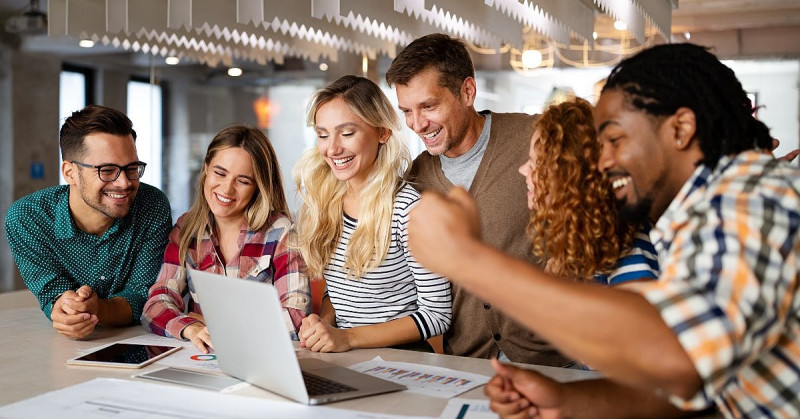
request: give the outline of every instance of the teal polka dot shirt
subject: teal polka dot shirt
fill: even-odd
[[[100,237],[86,233],[76,227],[69,210],[69,186],[63,185],[43,189],[20,199],[12,204],[5,217],[5,228],[11,251],[25,284],[37,298],[44,313],[49,318],[54,303],[60,295],[68,290],[76,290],[83,285],[89,285],[101,299],[124,298],[131,307],[133,316],[131,322],[138,322],[150,287],[157,278],[171,225],[170,205],[164,193],[151,185],[141,184],[128,215],[118,220]]]

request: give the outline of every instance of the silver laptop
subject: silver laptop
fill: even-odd
[[[248,280],[234,280],[220,275],[191,270],[190,275],[198,297],[220,366],[223,372],[298,402],[313,405],[402,390],[404,386],[364,374],[314,358],[298,359],[291,342],[277,292],[272,285]]]

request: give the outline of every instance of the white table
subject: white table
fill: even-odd
[[[79,351],[146,333],[140,325],[123,328],[98,328],[87,340],[72,340],[57,333],[39,308],[36,300],[29,291],[0,292],[0,332],[1,340],[0,363],[3,367],[0,377],[0,406],[100,377],[130,379],[131,370],[68,366],[64,362],[77,355]],[[493,372],[488,360],[391,349],[361,349],[339,354],[321,354],[304,351],[298,352],[299,357],[317,357],[326,361],[346,366],[371,359],[379,355],[386,361],[407,362],[425,364],[492,376]],[[367,412],[422,416],[439,416],[448,400],[407,392],[397,392],[335,403],[328,406]],[[528,366],[560,381],[567,381],[596,377],[594,372],[538,366]],[[249,386],[234,392],[240,395],[285,400],[279,396],[253,386]],[[484,399],[483,386],[458,396],[467,398]],[[155,364],[143,370],[161,368]]]

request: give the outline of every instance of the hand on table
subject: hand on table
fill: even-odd
[[[423,265],[430,270],[449,276],[460,266],[455,257],[464,255],[462,248],[463,244],[471,240],[480,240],[480,223],[478,209],[475,202],[466,190],[460,187],[454,187],[447,196],[433,192],[424,192],[417,206],[411,210],[408,228],[409,244],[413,256]]]
[[[344,352],[352,349],[350,344],[347,330],[340,329],[323,322],[317,314],[312,314],[303,319],[298,335],[302,347],[305,347],[315,352]]]
[[[92,296],[86,296],[86,293],[80,294],[74,291],[69,290],[63,294],[53,305],[51,313],[52,326],[62,335],[75,339],[80,339],[85,337],[92,333],[99,320],[96,314],[78,310],[73,307],[78,307],[85,308],[86,304],[85,299]]]
[[[65,312],[72,315],[82,313],[87,313],[91,315],[97,316],[99,309],[99,296],[93,291],[91,287],[87,285],[83,285],[75,292],[69,291],[63,294],[61,298],[66,297],[62,302],[62,307]]]
[[[209,332],[205,324],[201,322],[195,322],[185,327],[181,333],[184,338],[189,340],[204,354],[209,352],[209,349],[213,350],[213,345],[211,341]]]
[[[502,418],[558,418],[562,416],[563,390],[563,385],[558,382],[533,371],[523,369],[510,365],[501,363],[494,358],[492,365],[497,373],[487,384],[484,390],[485,394],[490,398],[490,408]]]

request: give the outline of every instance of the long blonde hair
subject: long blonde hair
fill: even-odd
[[[380,145],[377,158],[358,197],[360,220],[347,246],[344,265],[348,277],[359,278],[366,272],[377,267],[387,254],[390,243],[393,202],[411,162],[410,153],[403,139],[399,136],[400,130],[397,114],[384,94],[374,82],[362,77],[349,75],[340,78],[315,93],[309,105],[307,121],[309,126],[314,126],[318,109],[324,104],[336,98],[341,98],[358,117],[374,128],[390,130],[386,143]],[[316,147],[306,151],[294,168],[293,175],[303,202],[298,215],[300,250],[307,266],[309,276],[319,278],[333,255],[343,230],[343,201],[348,187],[347,182],[338,180],[319,151]]]
[[[208,217],[213,217],[204,193],[204,184],[207,176],[206,169],[218,151],[238,147],[246,151],[252,157],[256,191],[245,211],[249,231],[257,231],[263,228],[270,218],[271,213],[275,212],[290,217],[287,201],[283,190],[281,172],[275,151],[266,135],[257,129],[241,125],[235,125],[226,128],[217,133],[209,145],[196,185],[196,197],[191,208],[187,213],[181,231],[179,247],[180,265],[184,264],[192,239],[200,240],[206,228]]]

